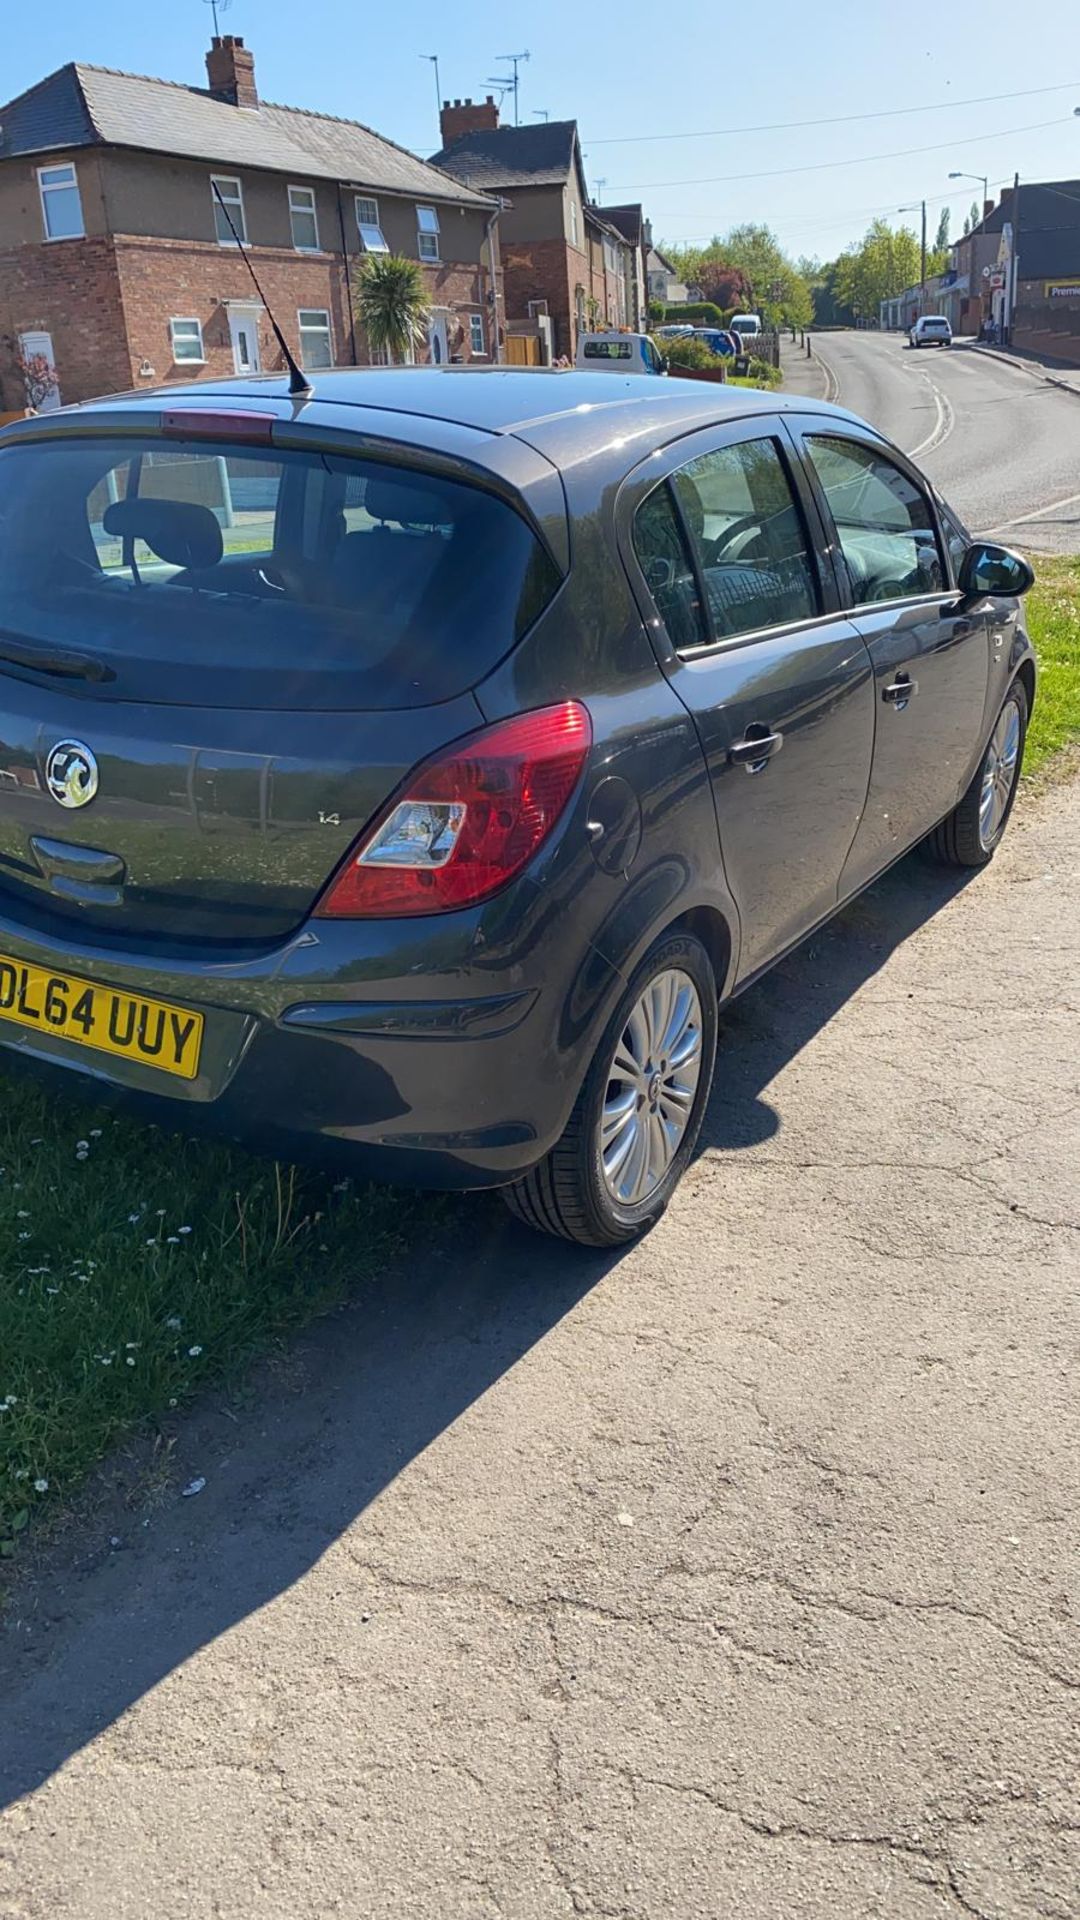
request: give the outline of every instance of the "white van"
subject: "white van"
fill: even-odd
[[[759,315],[746,313],[735,313],[728,324],[729,330],[739,336],[749,349],[756,338],[762,331]]]
[[[624,374],[662,375],[667,371],[664,362],[649,335],[616,331],[582,335],[578,339],[575,363],[579,369],[601,370],[605,369]]]

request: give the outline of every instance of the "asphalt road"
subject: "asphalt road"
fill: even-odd
[[[0,1653],[0,1907],[5,1920],[549,1920],[576,1915],[628,1920],[1075,1920],[1080,1908],[1080,1058],[1080,783],[1025,803],[993,868],[965,886],[909,860],[724,1015],[719,1077],[701,1154],[662,1225],[622,1258],[583,1257],[513,1226],[494,1199],[456,1204],[433,1249],[257,1379],[253,1394],[178,1423],[174,1450],[123,1470],[10,1617]],[[164,1495],[148,1506],[143,1473],[166,1460]]]
[[[813,345],[826,379],[816,390],[872,421],[904,450],[912,454],[972,530],[1041,551],[1080,552],[1080,392],[1061,390],[1034,372],[982,353],[962,341],[949,349],[908,349],[902,335],[855,331],[815,336]]]

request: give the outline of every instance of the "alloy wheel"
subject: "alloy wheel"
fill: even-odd
[[[679,968],[659,972],[644,989],[626,1021],[611,1062],[600,1120],[600,1151],[604,1181],[610,1197],[621,1206],[636,1206],[648,1200],[662,1183],[680,1147],[692,1113],[701,1074],[703,1043],[701,1000],[693,980]]]
[[[1021,739],[1021,715],[1015,699],[1010,699],[1003,708],[994,730],[983,765],[979,810],[979,840],[984,851],[989,851],[1000,833],[1015,784]]]

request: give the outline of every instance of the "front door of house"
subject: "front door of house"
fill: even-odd
[[[258,310],[229,308],[229,324],[235,370],[238,375],[254,373],[261,371],[258,334]]]
[[[431,317],[429,325],[428,340],[432,365],[446,365],[450,358],[447,322],[445,315],[438,314]]]

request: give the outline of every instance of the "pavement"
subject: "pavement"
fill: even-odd
[[[909,859],[724,1014],[718,1079],[699,1157],[655,1233],[622,1256],[584,1256],[515,1227],[493,1197],[453,1203],[430,1248],[257,1376],[246,1393],[182,1419],[151,1462],[163,1485],[150,1502],[138,1462],[116,1471],[11,1613],[0,1649],[0,1917],[14,1920],[558,1920],[561,1915],[633,1920],[1074,1920],[1080,1908],[1080,1179],[1080,782],[1025,798],[993,867],[967,882]]]
[[[839,403],[872,422],[919,463],[971,530],[1038,552],[1080,553],[1080,369],[1075,382],[1058,368],[961,339],[948,350],[911,350],[902,335],[852,330],[811,335],[812,357],[791,341],[781,344],[786,389]]]

